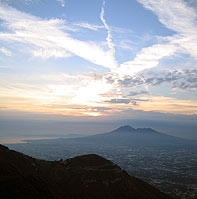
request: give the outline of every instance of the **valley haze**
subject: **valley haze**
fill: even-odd
[[[196,174],[197,156],[197,141],[195,140],[184,139],[161,133],[150,128],[134,128],[128,125],[124,125],[114,130],[109,132],[86,136],[73,138],[46,139],[34,140],[26,140],[26,143],[8,144],[9,148],[39,159],[54,161],[60,160],[61,161],[76,156],[93,153],[104,157],[119,165],[130,174],[143,180],[153,185],[162,191],[168,194],[174,198],[185,199],[187,198],[194,199],[197,193],[196,188],[197,178]]]

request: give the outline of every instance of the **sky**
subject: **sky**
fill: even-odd
[[[0,119],[26,119],[27,117],[36,119],[45,118],[54,118],[64,120],[103,120],[107,118],[111,120],[132,119],[154,119],[159,120],[166,119],[180,121],[191,120],[194,124],[197,118],[197,0],[191,0],[109,0],[49,0],[0,0]]]

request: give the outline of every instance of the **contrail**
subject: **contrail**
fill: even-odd
[[[103,23],[103,24],[105,27],[107,31],[107,35],[106,39],[109,50],[110,53],[113,58],[114,58],[115,52],[114,45],[112,41],[112,38],[111,31],[107,23],[106,22],[105,18],[104,17],[105,0],[103,0],[102,9],[101,8],[100,18]]]

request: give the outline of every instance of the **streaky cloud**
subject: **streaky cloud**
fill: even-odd
[[[100,29],[104,29],[105,27],[104,26],[96,25],[88,23],[76,23],[72,25],[78,26],[82,28],[91,29],[89,30],[98,31]]]
[[[164,57],[171,56],[176,52],[177,48],[175,45],[171,44],[155,44],[155,45],[148,47],[142,49],[136,56],[133,60],[126,62],[122,63],[118,69],[117,68],[117,73],[121,76],[129,75],[133,75],[137,73],[146,69],[149,69],[158,66],[160,60],[164,58]]]
[[[17,10],[7,5],[4,4],[0,6],[0,19],[4,21],[3,25],[8,28],[8,32],[0,33],[0,40],[7,41],[17,42],[36,47],[40,50],[41,49],[52,50],[50,53],[52,54],[53,50],[51,49],[56,49],[54,56],[56,56],[58,49],[61,53],[64,51],[67,58],[68,52],[72,54],[80,57],[88,61],[98,65],[103,66],[110,69],[115,67],[116,63],[112,54],[108,51],[104,51],[101,47],[96,44],[92,42],[86,42],[74,39],[66,32],[67,28],[66,23],[64,20],[57,19],[43,20],[38,17],[33,16]],[[41,54],[35,52],[32,54]],[[32,53],[32,51],[29,52]]]
[[[168,28],[178,33],[172,37],[171,38],[171,43],[177,44],[185,50],[185,53],[188,53],[196,59],[197,59],[197,23],[196,19],[197,19],[197,12],[184,1],[182,0],[176,0],[172,1],[168,0],[159,0],[161,1],[153,0],[148,0],[150,1],[142,0],[138,0],[144,7],[154,12],[158,17],[159,21],[163,24]]]
[[[100,16],[101,22],[102,20],[103,24],[107,31],[107,35],[106,39],[108,46],[109,50],[108,52],[111,57],[114,58],[115,63],[116,62],[114,57],[115,53],[115,50],[114,45],[112,41],[112,37],[111,30],[107,23],[106,22],[105,18],[104,17],[105,0],[103,0],[101,11]],[[116,66],[118,65],[114,65],[114,68],[118,67]]]
[[[7,56],[12,56],[12,52],[6,48],[2,47],[0,48],[0,52]]]

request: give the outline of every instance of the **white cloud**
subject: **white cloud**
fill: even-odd
[[[12,56],[12,52],[7,49],[3,47],[1,49],[0,47],[0,51],[5,55],[8,56]]]
[[[193,26],[195,22],[196,13],[194,11],[191,7],[187,6],[187,5],[184,1],[180,0],[176,0],[172,1],[168,0],[159,0],[161,1],[153,0],[148,0],[150,1],[142,0],[137,0],[141,3],[147,8],[151,10],[155,13],[156,13],[159,18],[160,22],[170,29],[174,30],[177,32],[184,33],[193,31],[194,27]]]
[[[161,1],[155,0],[148,0],[150,1],[142,0],[138,0],[139,2],[143,4],[144,7],[153,11],[158,17],[160,22],[170,29],[173,30],[179,34],[171,38],[171,42],[178,44],[188,53],[192,56],[197,59],[197,36],[196,38],[197,32],[197,15],[196,11],[185,2],[182,0],[159,0]]]
[[[171,0],[148,0],[150,1],[142,0],[138,0],[144,7],[153,11],[158,17],[159,21],[163,24],[168,28],[173,30],[177,33],[172,36],[168,37],[164,37],[163,40],[165,40],[165,44],[158,44],[142,49],[136,56],[133,60],[126,62],[121,64],[117,72],[123,76],[129,74],[127,75],[131,75],[139,72],[145,69],[149,69],[150,68],[155,67],[159,64],[160,60],[167,56],[171,56],[177,52],[186,54],[190,54],[192,56],[197,59],[197,36],[196,38],[197,32],[197,16],[196,12],[183,1],[181,0],[169,1]]]
[[[36,57],[40,57],[46,59],[47,59],[51,57],[60,58],[64,58],[71,57],[72,55],[64,50],[60,49],[54,49],[56,48],[48,49],[38,48],[40,49],[34,50],[32,51],[32,55]]]
[[[117,73],[121,75],[122,76],[128,75],[132,75],[141,71],[147,69],[154,67],[156,67],[159,63],[160,59],[164,58],[164,57],[173,55],[174,54],[176,50],[176,46],[171,44],[158,44],[145,48],[143,48],[136,56],[133,60],[126,62],[120,65],[120,68],[117,69]]]
[[[100,30],[98,29],[102,29],[105,27],[103,26],[95,25],[87,23],[75,23],[74,25],[84,28],[89,29],[95,31]]]
[[[99,65],[106,67],[110,69],[116,67],[116,62],[113,55],[109,51],[105,51],[99,46],[92,42],[86,42],[74,39],[67,33],[65,32],[67,28],[64,20],[55,19],[49,20],[43,20],[39,18],[19,11],[15,9],[1,4],[0,9],[0,19],[4,21],[4,25],[9,31],[6,33],[0,33],[0,40],[18,42],[34,46],[39,48],[46,49],[60,49],[65,52],[66,56],[68,52],[69,52],[93,63]]]
[[[59,2],[62,7],[65,7],[65,3],[64,0],[57,0],[57,2]]]

